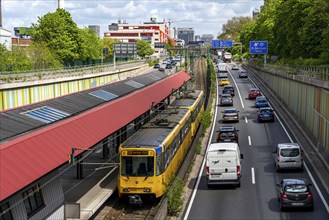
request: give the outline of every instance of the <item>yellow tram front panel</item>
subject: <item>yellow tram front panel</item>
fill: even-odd
[[[157,188],[158,182],[162,181],[160,177],[156,177],[155,172],[155,156],[156,154],[154,149],[130,149],[132,148],[122,150],[120,156],[120,169],[118,187],[120,197],[124,195],[147,194],[153,194],[158,198],[157,194],[162,194]]]

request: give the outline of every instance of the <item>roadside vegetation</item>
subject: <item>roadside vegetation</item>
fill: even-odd
[[[329,64],[329,7],[328,0],[306,0],[302,1],[290,0],[267,0],[261,8],[258,16],[254,19],[247,17],[234,17],[222,26],[223,32],[216,38],[221,39],[231,39],[235,42],[242,42],[242,56],[240,53],[240,46],[236,45],[231,50],[235,58],[240,59],[243,57],[248,58],[252,57],[249,53],[249,41],[265,40],[268,41],[269,61],[285,64],[314,65]],[[263,55],[254,56],[262,60]]]

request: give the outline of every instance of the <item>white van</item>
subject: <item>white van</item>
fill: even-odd
[[[227,67],[225,63],[219,63],[218,66],[218,71],[221,72],[227,72]]]
[[[209,188],[211,185],[228,184],[232,184],[240,188],[241,168],[241,159],[243,159],[243,154],[240,154],[239,147],[237,143],[214,143],[210,144],[209,148],[206,153],[206,168],[207,184]]]
[[[302,150],[300,146],[296,143],[279,143],[273,153],[275,154],[275,162],[276,170],[278,171],[282,169],[298,169],[302,171],[303,169],[303,165]]]

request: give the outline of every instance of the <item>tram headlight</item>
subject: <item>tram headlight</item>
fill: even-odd
[[[151,189],[149,188],[144,188],[144,192],[151,192]]]
[[[123,188],[123,192],[129,192],[131,191],[127,188]]]

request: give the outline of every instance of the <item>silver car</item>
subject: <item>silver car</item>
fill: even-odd
[[[223,117],[223,122],[233,122],[231,121],[235,122],[239,122],[239,111],[237,109],[233,108],[229,108],[225,109],[222,113],[223,113],[222,119]]]
[[[220,106],[233,106],[233,99],[231,95],[232,94],[222,94],[220,100]]]
[[[302,150],[300,146],[296,143],[279,143],[273,153],[275,154],[275,162],[276,170],[279,171],[282,169],[298,169],[302,171],[303,169],[303,165]]]

